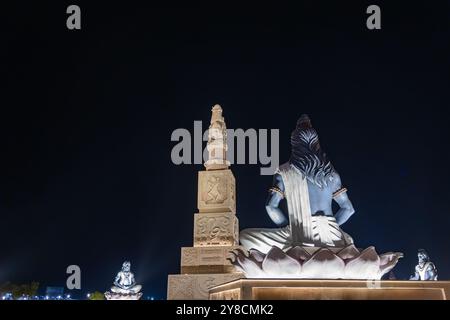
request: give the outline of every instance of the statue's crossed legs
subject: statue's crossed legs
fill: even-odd
[[[266,253],[274,246],[275,246],[285,251],[294,246],[292,240],[291,227],[290,225],[280,228],[254,228],[242,230],[240,233],[240,242],[247,250],[252,249],[256,249],[261,252]],[[295,245],[303,246],[334,247],[344,247],[353,243],[353,239],[340,228],[334,217],[326,216],[311,216],[313,241],[307,241]]]

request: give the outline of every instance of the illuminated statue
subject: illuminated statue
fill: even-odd
[[[241,231],[240,240],[243,247],[234,249],[229,259],[234,266],[248,278],[289,278],[312,279],[369,279],[378,280],[393,269],[403,254],[399,252],[390,252],[379,255],[373,246],[363,249],[356,248],[352,238],[340,228],[355,212],[346,190],[342,185],[340,176],[334,168],[319,144],[318,133],[313,129],[309,116],[301,115],[296,127],[291,136],[291,157],[289,161],[278,168],[274,177],[274,182],[266,202],[266,211],[272,220],[280,228],[254,228]],[[287,201],[288,215],[286,216],[279,206],[283,198]],[[339,210],[333,214],[332,206],[333,200],[338,204]]]
[[[425,250],[423,249],[419,249],[418,252],[418,265],[416,265],[415,270],[415,274],[410,277],[410,280],[415,280],[430,281],[437,280],[438,276],[436,267],[435,266],[430,260],[429,256]]]
[[[114,286],[111,287],[110,292],[106,292],[105,295],[108,300],[138,300],[143,295],[140,291],[142,287],[141,285],[137,285],[135,281],[134,274],[130,271],[131,265],[129,261],[125,261],[122,266],[122,269],[118,273],[114,281]]]
[[[348,197],[346,188],[342,187],[340,177],[320,146],[317,132],[313,128],[308,115],[302,115],[298,121],[296,127],[291,136],[291,144],[292,148],[290,161],[280,166],[275,174],[273,185],[266,203],[266,210],[272,221],[280,227],[276,229],[251,229],[243,230],[240,235],[240,240],[243,246],[248,249],[253,248],[266,253],[272,246],[276,246],[284,250],[294,246],[337,247],[343,247],[353,243],[352,238],[339,227],[346,222],[354,212],[353,206]],[[280,201],[287,199],[289,220],[279,207]],[[334,215],[332,209],[332,199],[341,207]]]

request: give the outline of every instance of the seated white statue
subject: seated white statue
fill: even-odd
[[[423,249],[419,249],[418,252],[418,263],[415,268],[415,273],[410,278],[410,280],[433,281],[437,281],[438,277],[437,270],[433,262],[430,261],[430,258],[427,252]]]
[[[141,285],[137,285],[135,281],[134,274],[130,271],[131,265],[129,261],[125,261],[122,266],[122,269],[118,273],[115,279],[114,284],[111,288],[111,292],[121,294],[134,294],[139,293],[142,287]]]

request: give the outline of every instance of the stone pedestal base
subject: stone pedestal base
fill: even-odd
[[[138,300],[141,298],[142,294],[141,292],[137,293],[131,293],[127,294],[123,293],[115,293],[109,291],[104,294],[106,299],[109,300]]]
[[[237,272],[236,267],[232,265],[229,259],[231,255],[230,251],[241,247],[236,246],[234,247],[229,247],[211,246],[209,247],[183,247],[181,250],[181,274],[192,274],[225,273],[233,273]]]
[[[228,273],[226,274],[201,274],[169,275],[168,280],[167,300],[209,300],[209,290],[214,287],[243,277],[242,273]]]
[[[377,281],[345,280],[297,280],[279,279],[275,280],[265,279],[258,280],[248,279],[240,279],[229,283],[220,285],[211,289],[209,296],[211,300],[450,300],[450,281],[387,281],[381,280]]]

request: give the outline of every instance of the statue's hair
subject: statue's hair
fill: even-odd
[[[291,147],[292,145],[290,163],[293,165],[307,177],[307,179],[321,188],[325,187],[333,179],[335,171],[325,152],[321,149],[317,132],[312,127],[306,115],[299,119],[296,129],[291,133]]]

